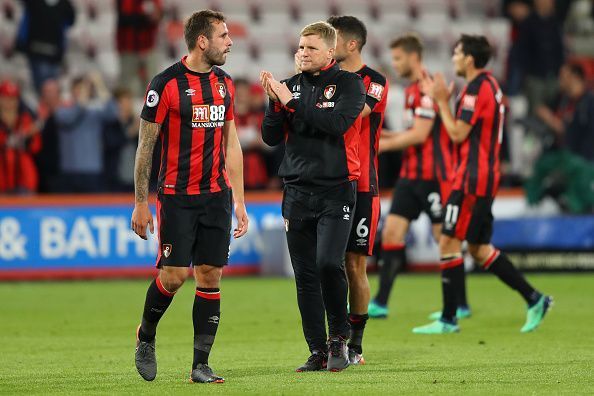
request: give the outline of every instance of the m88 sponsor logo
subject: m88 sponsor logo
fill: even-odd
[[[221,127],[224,125],[225,117],[226,110],[225,105],[192,105],[192,128],[212,128]]]

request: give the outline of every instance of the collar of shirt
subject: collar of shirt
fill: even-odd
[[[304,72],[303,74],[306,79],[313,84],[317,85],[318,84],[322,85],[330,80],[340,69],[340,68],[334,59],[328,66],[321,69],[319,75],[314,75],[310,73]]]

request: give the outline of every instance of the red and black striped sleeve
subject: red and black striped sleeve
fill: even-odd
[[[141,118],[149,122],[162,124],[168,112],[170,106],[168,93],[167,90],[167,86],[170,79],[165,79],[160,75],[153,78],[146,91],[144,105],[141,114]]]
[[[234,120],[234,109],[235,89],[234,84],[232,78],[228,76],[225,76],[225,80],[230,100],[230,104],[227,110],[227,114],[226,115],[225,120],[228,121]]]
[[[417,97],[415,98],[414,111],[414,116],[430,120],[434,120],[437,114],[436,107],[435,103],[431,97],[422,93],[419,88],[417,92]]]
[[[488,93],[481,89],[483,80],[481,78],[480,81],[474,81],[468,85],[466,90],[460,99],[460,110],[457,118],[471,125],[475,125],[485,104],[485,101],[489,101]]]
[[[376,106],[387,96],[387,81],[385,77],[379,73],[375,72],[374,73],[370,73],[364,77],[364,79],[366,90],[366,97],[365,102],[373,112]]]

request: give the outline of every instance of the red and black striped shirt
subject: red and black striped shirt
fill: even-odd
[[[458,147],[458,164],[455,172],[453,190],[462,190],[466,193],[484,197],[492,197],[496,195],[500,179],[500,163],[499,159],[505,109],[502,103],[503,95],[498,83],[494,77],[488,72],[482,72],[466,86],[459,97],[456,108],[457,118],[471,125],[472,128],[468,136]]]
[[[185,56],[181,61],[171,66],[153,79],[148,88],[141,116],[144,120],[162,125],[160,135],[162,147],[161,162],[159,176],[159,186],[165,194],[179,194],[188,195],[218,192],[230,188],[225,168],[225,157],[223,133],[223,127],[226,121],[234,120],[233,111],[234,87],[231,77],[221,69],[215,66],[209,73],[199,73],[192,71],[185,65]]]
[[[159,23],[151,19],[150,14],[161,14],[163,9],[162,0],[117,0],[117,7],[118,14],[117,27],[117,48],[119,52],[143,52],[152,50],[155,46]]]
[[[437,106],[431,98],[421,92],[419,81],[409,84],[405,91],[405,124],[406,129],[412,128],[415,118],[422,118],[434,121],[429,135],[423,143],[408,147],[404,153],[400,174],[400,178],[412,180],[437,180],[446,181],[450,179],[452,174],[452,163],[451,154],[453,146],[444,128],[438,113]]]
[[[360,170],[361,174],[358,181],[358,192],[370,192],[375,195],[379,195],[378,182],[378,150],[379,136],[382,128],[386,106],[388,90],[388,83],[385,77],[376,71],[364,65],[360,70],[356,72],[363,80],[366,92],[366,104],[371,108],[371,113],[366,117],[362,119],[361,126],[359,149]]]

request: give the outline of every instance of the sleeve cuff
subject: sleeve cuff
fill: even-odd
[[[269,103],[268,108],[271,109],[272,112],[276,113],[280,113],[282,109],[282,105],[280,102],[269,99]]]
[[[417,108],[416,108],[414,112],[415,116],[427,119],[434,119],[436,116],[435,110],[419,107]]]
[[[148,115],[144,114],[141,113],[140,118],[148,122],[154,123],[156,122],[153,118]]]
[[[285,108],[290,112],[294,112],[296,111],[298,107],[298,103],[299,103],[297,99],[292,99],[283,107]]]
[[[373,112],[374,109],[378,102],[378,100],[374,98],[367,94],[366,96],[365,103],[366,104],[368,105],[372,112]]]
[[[462,110],[460,115],[459,119],[471,125],[475,124],[472,122],[474,114],[473,112],[465,110]]]

